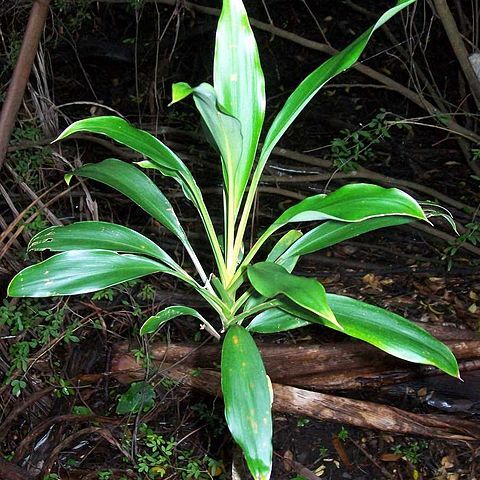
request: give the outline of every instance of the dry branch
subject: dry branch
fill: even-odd
[[[421,415],[408,412],[397,408],[364,401],[354,400],[273,383],[274,398],[273,407],[275,411],[297,415],[308,416],[318,420],[345,424],[363,428],[375,429],[387,432],[412,435],[419,435],[434,438],[471,441],[480,439],[480,424],[459,419],[455,417],[442,415]],[[169,369],[166,376],[180,382],[189,387],[203,391],[215,396],[221,396],[220,383],[220,373],[206,370],[198,371],[193,375],[187,367],[176,366]]]
[[[441,374],[437,369],[427,366],[420,366],[399,360],[363,343],[341,342],[322,345],[261,345],[260,349],[267,371],[272,381],[287,385],[323,391],[345,390],[358,390],[364,388],[374,388],[408,381],[415,378]],[[158,343],[151,346],[150,357],[159,368],[163,368],[163,364],[178,365],[193,368],[209,368],[220,363],[220,345],[208,345],[200,348],[196,345],[183,345]],[[446,330],[437,331],[438,335],[452,350],[459,361],[463,361],[462,372],[480,368],[480,338],[459,339],[447,339],[453,332]],[[120,381],[129,382],[143,377],[143,371],[129,351],[129,344],[123,343],[116,345],[112,363],[112,370]]]
[[[275,397],[273,407],[277,411],[312,417],[324,421],[334,422],[395,433],[416,435],[457,440],[471,440],[480,438],[480,425],[453,417],[441,415],[419,415],[389,406],[335,396],[316,391],[351,390],[390,385],[441,373],[432,367],[420,366],[398,360],[364,343],[341,342],[322,345],[261,345],[260,349],[268,373],[273,383]],[[220,379],[219,372],[210,368],[220,363],[220,346],[168,345],[158,343],[151,346],[150,355],[160,374],[181,382],[185,385],[217,396],[221,395],[219,384]],[[477,333],[442,327],[429,327],[430,332],[444,341],[453,351],[460,362],[461,372],[480,369],[480,340]],[[116,346],[112,361],[112,372],[120,381],[129,382],[143,377],[144,373],[129,350],[127,342]]]
[[[0,169],[3,163],[10,139],[15,123],[18,111],[23,99],[24,93],[37,51],[48,13],[49,9],[50,0],[34,0],[17,62],[15,68],[2,109],[0,117]]]
[[[480,108],[480,82],[476,75],[471,63],[470,64],[468,53],[452,13],[448,5],[446,0],[434,0],[435,9],[443,25],[453,50],[472,92],[477,108]]]

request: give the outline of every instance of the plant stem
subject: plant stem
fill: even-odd
[[[248,317],[253,315],[257,313],[260,313],[268,309],[281,305],[280,301],[273,299],[258,305],[235,317],[235,323],[239,323]]]
[[[226,267],[221,248],[210,216],[202,197],[200,195],[200,198],[196,197],[197,202],[197,207],[204,225],[206,233],[211,245],[212,249],[222,282],[224,282],[226,277]],[[206,284],[209,283],[207,278],[206,280]]]

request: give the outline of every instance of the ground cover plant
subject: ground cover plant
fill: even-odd
[[[181,305],[170,306],[146,320],[141,329],[141,334],[151,334],[168,321],[184,315],[196,318],[204,328],[216,338],[223,339],[221,373],[226,420],[233,437],[243,450],[250,471],[256,479],[268,479],[271,473],[272,457],[272,389],[252,333],[275,333],[315,323],[365,341],[401,359],[435,366],[453,376],[458,376],[457,362],[447,347],[416,325],[397,315],[345,296],[327,294],[320,281],[292,274],[299,257],[376,229],[426,220],[437,212],[430,205],[424,208],[404,191],[367,184],[348,184],[329,194],[309,197],[284,211],[271,226],[261,233],[248,252],[244,252],[244,241],[257,189],[268,158],[283,134],[312,98],[327,81],[351,66],[358,60],[374,31],[415,0],[401,0],[381,16],[377,23],[346,48],[313,71],[291,94],[259,144],[265,116],[264,78],[254,38],[242,0],[224,0],[217,31],[214,61],[214,86],[204,83],[196,87],[183,83],[173,84],[173,103],[192,97],[203,121],[208,138],[219,153],[223,175],[224,232],[215,230],[201,191],[190,171],[180,158],[159,140],[118,117],[96,117],[75,122],[60,135],[59,141],[81,131],[104,135],[144,155],[145,160],[133,164],[112,158],[93,164],[86,164],[67,175],[67,182],[74,176],[98,181],[115,189],[129,198],[176,236],[191,259],[195,274],[177,263],[166,251],[143,235],[123,226],[105,222],[81,222],[62,227],[51,227],[37,234],[29,244],[29,250],[59,252],[46,260],[23,270],[10,282],[8,294],[15,297],[44,297],[94,292],[147,275],[160,273],[173,276],[189,285],[210,305],[219,321],[205,317],[193,308]],[[143,170],[153,169],[175,180],[198,211],[211,247],[218,271],[206,273],[169,201]],[[263,261],[257,261],[262,249],[276,232],[292,223],[298,225],[307,222],[320,224],[305,233],[291,228],[278,239]]]

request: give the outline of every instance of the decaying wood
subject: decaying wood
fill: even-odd
[[[320,345],[262,345],[260,349],[268,373],[272,381],[275,395],[273,407],[280,412],[312,417],[324,421],[335,422],[388,432],[458,440],[480,440],[480,424],[450,416],[433,414],[419,415],[389,406],[326,394],[318,391],[342,391],[400,383],[412,379],[440,373],[437,369],[398,360],[364,343],[343,342]],[[220,345],[203,346],[152,344],[150,354],[154,364],[161,374],[178,381],[189,387],[217,396],[221,396],[218,370],[212,370],[220,363]],[[475,333],[457,331],[436,327],[433,333],[450,347],[458,359],[462,371],[480,370],[480,341]],[[120,381],[129,382],[143,377],[144,373],[129,351],[129,345],[124,343],[116,346],[112,361],[112,372]]]
[[[322,345],[263,345],[259,346],[267,371],[272,381],[287,385],[322,391],[355,390],[368,387],[372,388],[404,382],[419,377],[441,373],[433,367],[417,365],[399,360],[363,343],[342,342]],[[181,365],[194,368],[210,368],[220,363],[220,345],[208,345],[200,348],[196,345],[184,345],[156,343],[151,346],[150,355],[155,364],[161,368],[162,363]],[[464,372],[479,369],[480,365],[480,340],[471,332],[456,332],[457,339],[452,339],[455,334],[451,329],[437,329],[434,333],[450,347],[460,362]],[[124,343],[116,345],[112,363],[112,370],[120,381],[129,382],[144,375],[133,356],[129,354],[129,345]]]
[[[405,411],[394,407],[363,401],[345,398],[273,383],[274,398],[273,407],[275,411],[314,418],[318,420],[345,424],[363,428],[376,429],[386,432],[455,440],[471,441],[480,439],[480,424],[450,416],[429,414],[421,415]],[[169,377],[189,387],[203,391],[215,396],[221,396],[220,381],[220,373],[205,369],[193,371],[187,367],[177,365],[164,372]]]

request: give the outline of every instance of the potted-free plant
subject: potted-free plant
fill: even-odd
[[[74,176],[95,180],[110,186],[129,198],[176,236],[189,256],[195,273],[190,273],[158,245],[143,235],[123,226],[100,221],[80,222],[66,226],[49,228],[36,235],[29,244],[29,251],[49,250],[58,253],[21,271],[11,281],[7,292],[13,297],[43,297],[89,293],[146,275],[164,274],[176,277],[193,289],[208,303],[215,314],[206,318],[191,307],[173,305],[147,319],[140,330],[142,334],[152,333],[166,322],[181,315],[195,317],[216,339],[222,339],[221,380],[227,424],[234,439],[242,449],[250,471],[256,480],[270,478],[272,462],[272,390],[252,334],[279,332],[313,323],[333,329],[367,342],[402,359],[435,366],[453,376],[459,376],[457,362],[448,348],[418,326],[395,314],[348,297],[326,293],[321,282],[291,273],[300,257],[376,229],[418,221],[428,221],[427,217],[434,214],[433,208],[424,209],[409,195],[397,189],[367,184],[346,185],[329,194],[309,197],[288,208],[258,237],[249,251],[243,253],[244,239],[256,193],[266,163],[273,149],[286,130],[325,83],[354,64],[358,60],[374,31],[415,0],[400,0],[382,15],[376,23],[347,47],[314,70],[291,94],[262,138],[266,104],[263,73],[254,36],[242,0],[224,0],[216,34],[213,85],[203,83],[195,88],[185,83],[173,84],[173,103],[192,96],[209,136],[219,154],[223,176],[224,224],[222,233],[215,230],[201,191],[186,164],[157,138],[117,117],[88,118],[70,125],[57,139],[62,140],[80,131],[103,135],[142,154],[145,159],[134,164],[112,158],[80,167],[67,175],[67,183]],[[206,233],[217,269],[214,273],[205,271],[168,199],[143,170],[153,170],[176,181],[198,212]],[[289,225],[319,222],[306,233],[291,228],[277,241],[261,262],[258,258],[260,251],[273,234]]]

